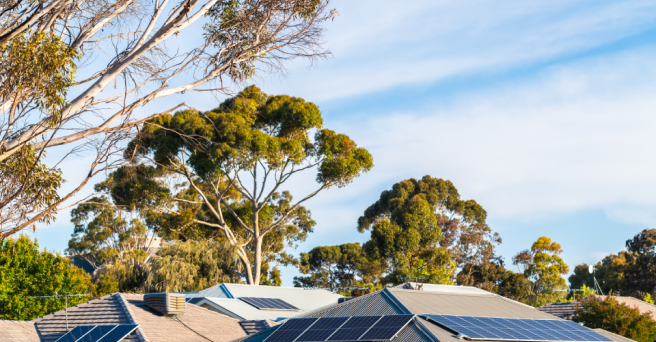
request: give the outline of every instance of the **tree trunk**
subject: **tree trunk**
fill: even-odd
[[[254,281],[252,285],[259,285],[261,276],[261,272],[262,254],[261,250],[262,246],[262,236],[258,236],[255,240],[255,247],[254,268],[255,268]]]

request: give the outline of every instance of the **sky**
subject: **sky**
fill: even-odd
[[[368,241],[368,233],[361,234],[356,230],[357,217],[397,181],[429,175],[453,181],[463,199],[474,199],[487,210],[489,226],[500,234],[504,242],[496,249],[508,264],[515,253],[529,247],[538,237],[546,235],[562,245],[564,261],[572,268],[579,263],[593,263],[624,248],[625,241],[644,229],[656,226],[656,160],[652,157],[656,141],[656,7],[655,1],[554,0],[544,1],[467,1],[417,0],[406,3],[384,0],[332,1],[340,16],[326,25],[325,47],[331,50],[332,56],[313,65],[301,60],[290,63],[286,73],[252,81],[269,94],[289,94],[316,103],[322,111],[325,127],[348,135],[373,155],[375,167],[346,187],[329,189],[306,203],[317,223],[314,232],[296,251],[296,255],[316,246]],[[30,232],[46,249],[63,252],[73,230],[68,211],[63,211],[55,223]],[[203,111],[216,107],[220,99],[189,93],[169,99],[173,102],[181,100]],[[317,185],[311,172],[293,179],[288,188],[298,198]],[[62,166],[65,177],[80,171],[84,158],[67,160]],[[290,286],[298,270],[282,268],[283,286]],[[90,185],[82,194],[92,193]]]

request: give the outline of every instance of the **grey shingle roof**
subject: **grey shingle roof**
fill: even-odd
[[[19,321],[10,321],[0,320],[0,341],[9,342],[39,342],[40,340],[37,332],[33,322]]]
[[[556,303],[552,303],[546,304],[536,309],[541,311],[560,318],[563,319],[571,319],[579,302],[577,301],[570,301],[572,302]]]
[[[184,314],[164,316],[144,306],[143,295],[137,294],[115,294],[101,297],[68,309],[68,325],[70,330],[78,325],[123,324],[139,324],[140,327],[123,341],[142,342],[203,342],[212,341],[221,342],[234,340],[247,335],[246,331],[242,327],[237,320],[231,318],[194,305],[187,305]],[[64,310],[35,320],[37,329],[43,341],[54,341],[66,332],[66,323]]]

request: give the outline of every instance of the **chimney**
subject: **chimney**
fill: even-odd
[[[160,313],[167,315],[172,315],[181,314],[185,312],[185,295],[176,293],[152,293],[144,295],[144,301],[146,306]]]

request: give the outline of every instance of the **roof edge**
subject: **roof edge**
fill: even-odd
[[[381,290],[382,294],[387,298],[395,305],[405,314],[414,314],[397,298],[393,295],[392,291],[388,291],[390,290],[387,288],[385,288]]]
[[[112,295],[117,295],[119,303],[123,309],[127,316],[128,320],[135,324],[139,325],[136,331],[138,336],[141,341],[146,342],[150,342],[145,335],[134,314],[129,306],[129,304],[122,294],[118,292]]]

